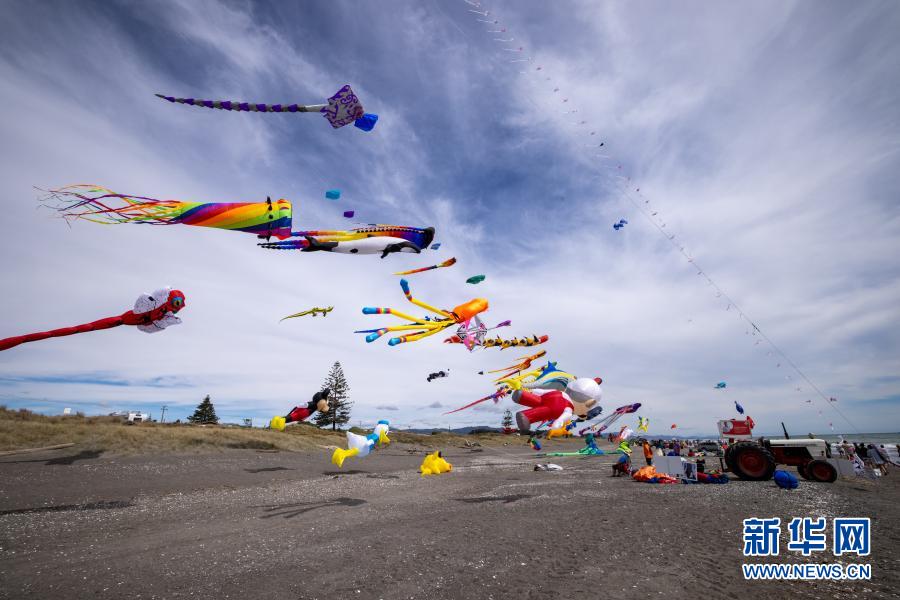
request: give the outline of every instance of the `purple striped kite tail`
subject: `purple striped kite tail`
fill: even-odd
[[[158,94],[154,94],[158,97],[173,103],[187,104],[193,106],[198,106],[202,107],[232,111],[255,112],[289,112],[293,113],[300,112],[321,112],[323,105],[304,105],[292,104],[288,105],[276,104],[249,103],[245,102],[212,100],[206,100],[190,98],[180,98]]]

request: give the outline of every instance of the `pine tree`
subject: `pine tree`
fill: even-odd
[[[513,418],[511,410],[507,409],[503,415],[502,424],[503,429],[511,429],[513,424]]]
[[[349,399],[349,388],[340,363],[335,361],[321,389],[330,389],[328,398],[329,408],[328,413],[317,413],[314,419],[315,424],[320,427],[331,425],[333,430],[336,430],[338,425],[344,425],[350,421],[352,403]]]
[[[197,407],[193,415],[188,417],[188,421],[195,424],[218,424],[219,420],[217,416],[209,395],[207,395],[201,403]]]

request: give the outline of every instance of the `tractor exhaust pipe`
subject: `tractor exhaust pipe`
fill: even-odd
[[[784,432],[785,438],[786,439],[790,439],[790,437],[783,422],[781,422],[782,427]]]

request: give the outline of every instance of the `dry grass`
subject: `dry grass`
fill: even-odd
[[[180,452],[212,452],[230,449],[283,450],[296,451],[346,445],[344,432],[319,429],[307,424],[293,425],[282,432],[264,429],[180,424],[161,424],[149,423],[129,425],[114,417],[87,417],[80,415],[47,417],[25,410],[13,411],[0,406],[0,451],[42,447],[73,442],[82,450],[100,450],[114,454],[138,454]],[[509,437],[496,434],[483,434],[464,436],[447,433],[431,435],[390,432],[391,441],[430,447],[464,446],[476,442],[486,445],[497,445],[512,441]]]

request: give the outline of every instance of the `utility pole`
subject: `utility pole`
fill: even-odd
[[[164,423],[165,421],[165,415],[167,410],[167,406],[163,405],[161,409],[161,414],[160,423]]]

